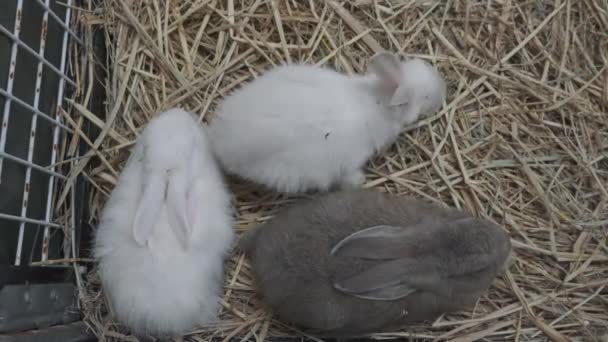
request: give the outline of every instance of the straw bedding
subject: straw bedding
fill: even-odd
[[[66,117],[73,126],[87,120],[102,130],[95,140],[79,135],[94,150],[75,168],[91,183],[93,191],[89,204],[94,218],[100,211],[142,126],[159,111],[178,105],[198,114],[201,122],[213,119],[214,107],[224,96],[274,65],[295,61],[332,67],[346,73],[363,73],[369,56],[382,49],[427,59],[438,67],[449,83],[449,97],[441,111],[407,128],[396,143],[368,163],[366,187],[438,201],[496,221],[511,233],[515,256],[508,273],[500,276],[472,310],[446,315],[430,323],[372,335],[378,339],[400,338],[469,341],[608,341],[608,75],[608,3],[603,0],[474,1],[454,0],[443,1],[223,0],[106,0],[98,10],[80,10],[78,18],[89,30],[102,26],[106,35],[108,78],[93,81],[104,82],[107,96],[106,113],[91,113],[76,102]],[[275,319],[255,295],[249,265],[244,257],[235,254],[227,263],[221,323],[191,332],[187,340],[268,340],[305,335]],[[298,198],[276,194],[244,181],[231,179],[240,232],[263,222]],[[134,340],[124,328],[110,320],[94,269],[80,285],[80,300],[88,324],[98,337],[107,340]],[[76,58],[74,64],[87,63],[88,58]]]

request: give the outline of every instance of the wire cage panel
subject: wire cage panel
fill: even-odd
[[[84,45],[76,31],[81,32],[82,27],[73,18],[73,0],[2,0],[0,4],[0,294],[0,333],[2,340],[79,341],[90,341],[78,307],[77,286],[84,268],[69,261],[79,257],[79,240],[83,205],[82,198],[84,186],[80,177],[68,177],[73,165],[78,161],[82,145],[72,143],[75,132],[64,120],[64,114],[71,109],[64,97],[76,98],[79,88],[73,77],[78,74],[72,62],[81,57]]]
[[[65,257],[70,247],[64,240],[64,234],[69,228],[53,220],[53,200],[55,191],[66,180],[65,171],[57,165],[66,134],[73,131],[63,123],[60,110],[66,87],[75,84],[68,75],[66,65],[69,39],[74,33],[67,29],[71,15],[71,0],[65,4],[48,0],[14,0],[0,2],[0,109],[2,124],[0,137],[0,265],[12,264],[16,266]]]

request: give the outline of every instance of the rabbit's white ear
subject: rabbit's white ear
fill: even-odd
[[[413,95],[414,91],[411,87],[404,85],[400,85],[394,92],[388,103],[389,106],[405,106],[409,107],[407,112],[411,112],[412,110],[416,110],[414,106],[415,105]]]
[[[369,62],[368,69],[377,75],[381,83],[382,88],[392,92],[398,87],[401,79],[401,64],[397,56],[387,52],[381,52],[372,56]]]
[[[135,240],[141,247],[146,244],[158,219],[164,198],[166,186],[166,182],[163,176],[158,174],[150,174],[147,180],[144,184],[144,187],[141,199],[135,214],[132,233]]]
[[[167,189],[167,195],[168,217],[170,225],[179,241],[181,242],[184,248],[188,248],[192,232],[191,220],[188,214],[188,204],[189,178],[184,175],[178,174],[173,174],[169,182]]]

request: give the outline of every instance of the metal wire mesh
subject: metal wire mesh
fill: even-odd
[[[70,41],[82,44],[76,33],[71,30],[72,0],[67,0],[63,3],[49,0],[3,0],[0,6],[0,91],[0,108],[2,124],[0,131],[0,250],[0,263],[22,265],[38,261],[46,261],[52,258],[67,258],[71,250],[64,240],[65,233],[72,229],[54,218],[54,193],[67,181],[66,170],[59,167],[66,134],[74,133],[63,121],[60,110],[64,102],[64,95],[68,87],[77,85],[67,73],[68,49]]]

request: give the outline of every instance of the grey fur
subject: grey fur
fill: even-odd
[[[456,311],[474,304],[480,295],[487,290],[504,264],[511,249],[510,239],[507,233],[489,221],[472,217],[466,213],[416,199],[395,196],[367,190],[352,190],[325,194],[315,199],[303,201],[280,213],[271,221],[249,232],[241,239],[239,247],[250,259],[258,291],[262,298],[282,319],[324,335],[345,336],[368,333],[391,327],[410,324],[432,319],[444,312]]]

